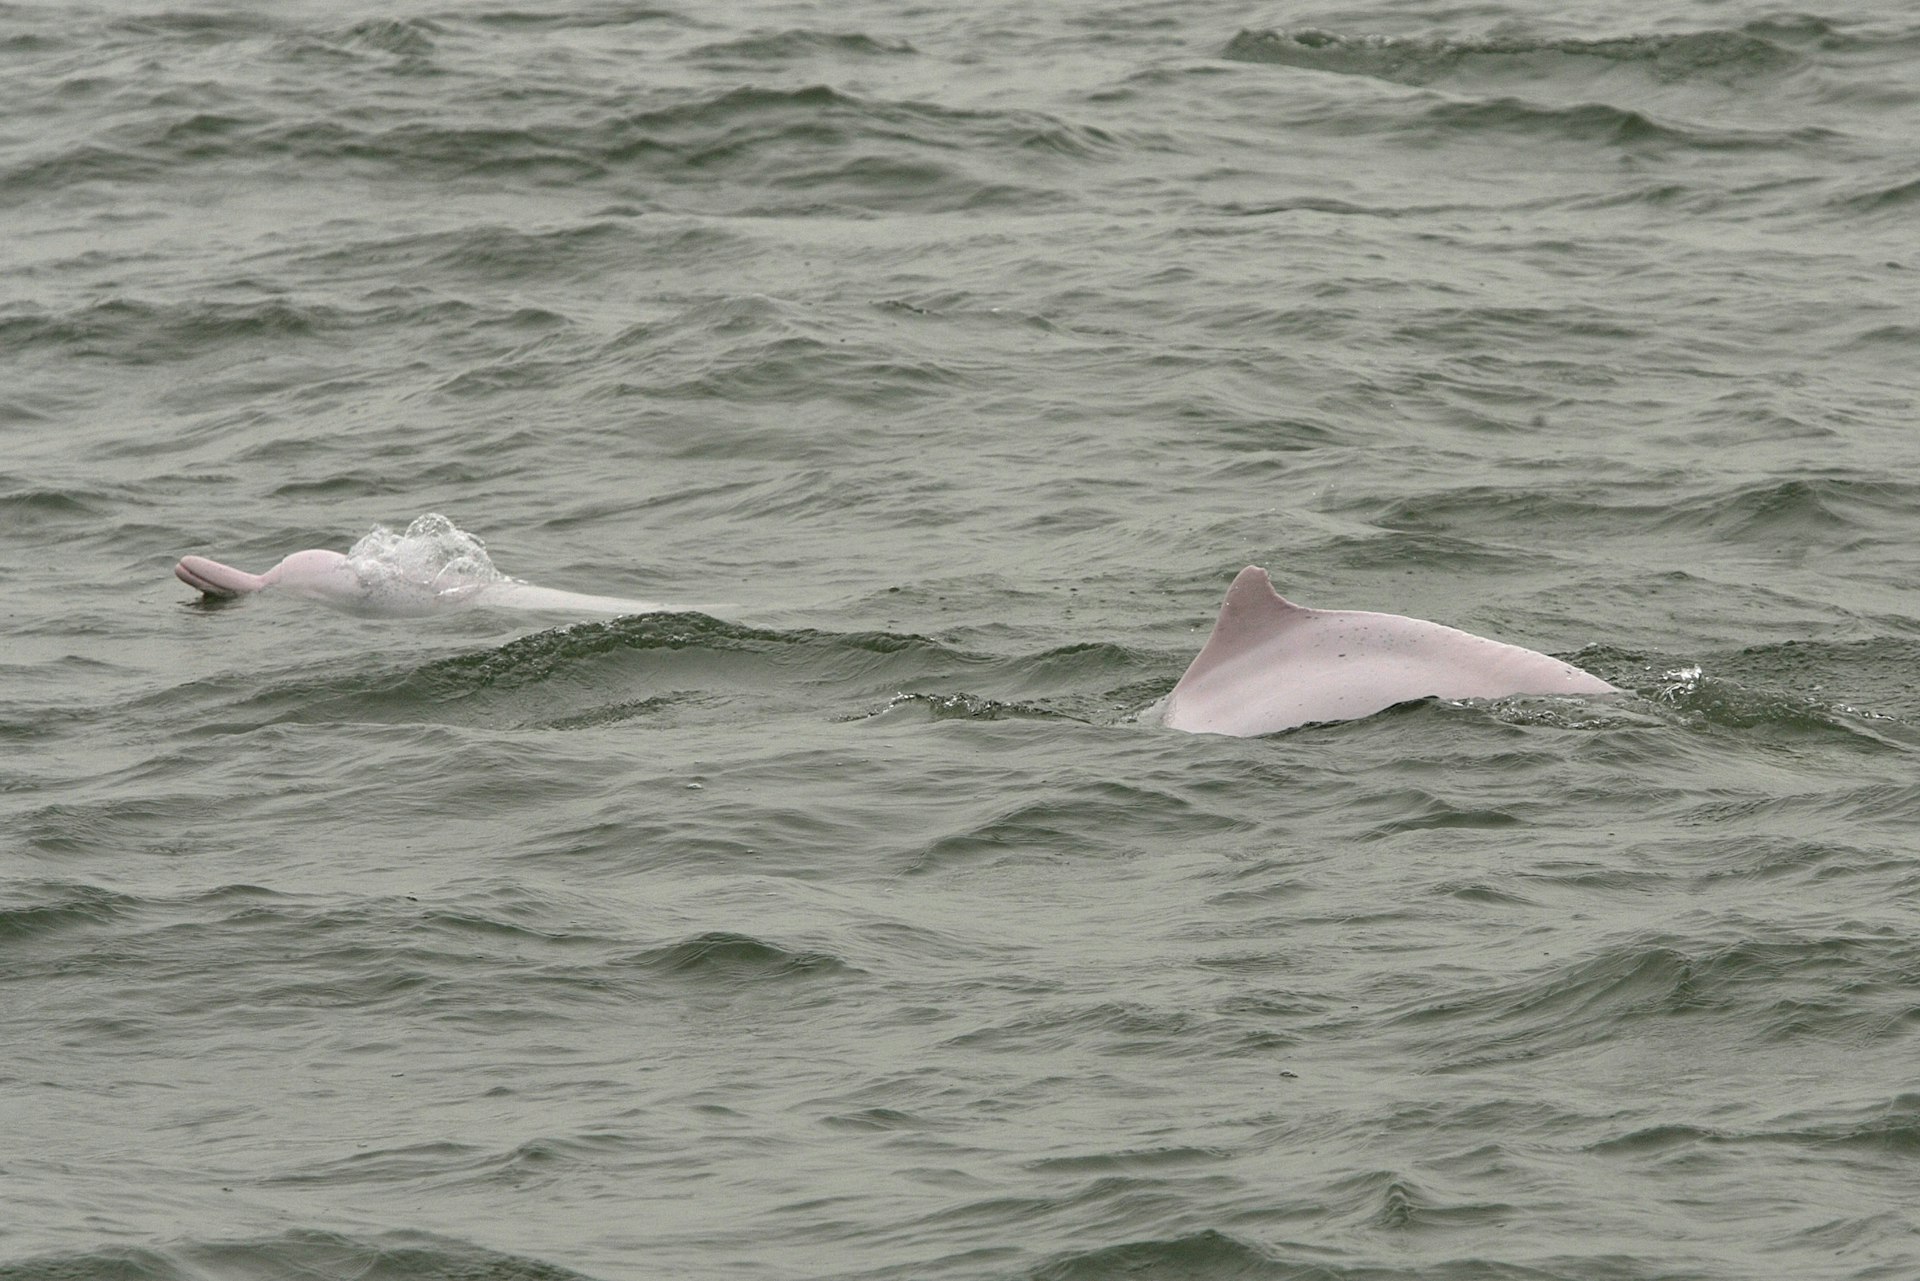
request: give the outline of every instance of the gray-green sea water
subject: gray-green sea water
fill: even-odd
[[[1920,1277],[1920,443],[1920,13],[1894,0],[1796,10],[1750,1],[1026,4],[89,0],[0,6],[0,1278],[1317,1279]],[[1561,655],[1626,689],[1618,698],[1413,705],[1257,740],[1184,734],[1136,722],[1197,651],[1229,579],[1252,562],[1304,604],[1408,613]],[[189,551],[255,569],[433,511],[483,539],[500,570],[542,584],[683,606],[615,621],[354,618],[276,596],[206,605],[168,572]]]

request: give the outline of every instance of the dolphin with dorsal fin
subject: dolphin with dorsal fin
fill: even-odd
[[[1381,613],[1308,609],[1277,595],[1266,570],[1249,565],[1234,579],[1207,643],[1168,696],[1141,714],[1143,719],[1184,731],[1253,736],[1310,724],[1363,718],[1399,703],[1425,698],[1488,699],[1522,695],[1588,695],[1618,692],[1615,686],[1558,659],[1426,621]],[[182,558],[173,571],[181,581],[215,599],[276,590],[367,616],[416,617],[476,606],[551,613],[626,615],[673,610],[676,606],[539,587],[499,575],[485,560],[458,573],[425,575],[324,549],[296,552],[260,575],[193,554]]]
[[[585,594],[538,586],[503,577],[445,585],[367,572],[351,558],[335,551],[316,549],[293,553],[262,574],[255,574],[204,557],[187,555],[175,566],[175,577],[209,597],[229,598],[273,589],[352,613],[383,617],[416,617],[475,607],[551,613],[579,613],[620,616],[672,610],[667,604]]]
[[[1165,726],[1191,732],[1253,737],[1314,723],[1360,719],[1400,703],[1426,698],[1491,699],[1520,695],[1592,695],[1618,692],[1615,686],[1557,658],[1422,620],[1375,612],[1310,609],[1280,597],[1265,569],[1250,565],[1238,574],[1228,591],[1209,639],[1169,695],[1152,709]]]

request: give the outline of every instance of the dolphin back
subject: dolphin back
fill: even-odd
[[[1383,613],[1306,609],[1275,593],[1267,570],[1249,565],[1233,581],[1207,643],[1164,702],[1161,723],[1177,729],[1245,736],[1271,733],[1313,723],[1358,719],[1400,703],[1424,698],[1491,699],[1521,695],[1584,695],[1616,692],[1614,686],[1557,658],[1422,620]]]

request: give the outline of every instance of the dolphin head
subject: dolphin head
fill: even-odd
[[[367,586],[342,554],[328,550],[314,549],[291,554],[263,576],[267,583],[293,595],[324,602],[338,607],[349,608],[368,595]]]

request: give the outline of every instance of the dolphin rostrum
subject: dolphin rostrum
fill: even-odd
[[[1303,608],[1276,594],[1266,569],[1248,565],[1231,584],[1209,639],[1169,695],[1146,714],[1169,727],[1191,732],[1254,736],[1314,723],[1360,719],[1400,703],[1430,697],[1446,699],[1492,699],[1520,695],[1591,695],[1618,692],[1615,686],[1559,659],[1422,620],[1381,613]]]

